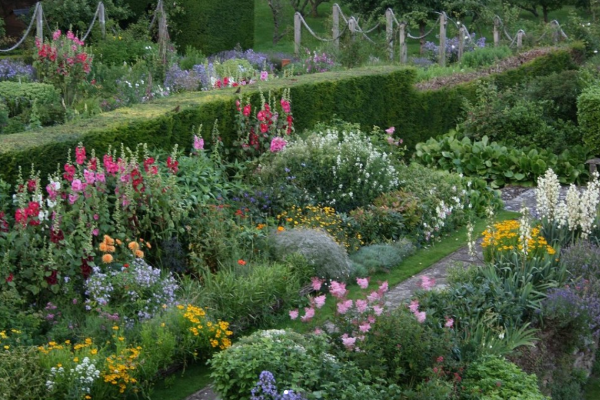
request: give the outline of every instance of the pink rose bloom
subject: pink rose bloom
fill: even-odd
[[[265,81],[267,81],[269,75],[267,71],[261,71],[260,76],[260,80]]]
[[[324,282],[324,280],[317,277],[312,277],[311,280],[311,285],[313,289],[313,290],[318,291],[320,290],[322,285]]]
[[[380,294],[384,293],[388,291],[388,282],[386,281],[379,286],[379,290]]]
[[[72,182],[72,183],[71,187],[74,192],[78,192],[82,191],[84,187],[82,181],[79,179],[74,179]]]
[[[386,128],[385,132],[390,135],[393,135],[395,131],[395,127],[391,127],[387,129]]]
[[[367,310],[368,304],[366,300],[356,300],[356,306],[359,313],[363,313]]]
[[[353,303],[353,301],[351,300],[347,300],[345,301],[339,302],[337,305],[337,309],[338,313],[343,314],[344,314],[352,307]]]
[[[408,307],[411,312],[414,313],[418,312],[419,304],[418,300],[413,300]]]
[[[367,297],[368,301],[371,303],[379,301],[381,297],[379,293],[376,290],[369,295]]]
[[[314,300],[316,307],[319,309],[323,307],[325,303],[326,299],[326,295],[320,295],[322,296],[315,297]]]
[[[359,328],[360,332],[366,333],[367,332],[371,329],[371,325],[367,322],[365,322],[361,324],[360,323]]]
[[[420,285],[422,289],[427,291],[432,289],[435,285],[435,279],[427,277],[426,275],[421,277],[421,281]]]
[[[345,283],[340,283],[336,281],[332,281],[330,287],[330,292],[334,297],[339,298],[343,297],[347,292],[346,288],[345,287]]]
[[[341,339],[343,343],[343,344],[347,349],[351,349],[355,346],[356,338],[350,337],[342,337]]]
[[[452,318],[448,318],[450,319],[447,319],[445,325],[443,325],[447,328],[452,328],[454,323],[454,320]]]
[[[193,148],[196,150],[200,150],[204,149],[204,139],[202,138],[197,137],[199,136],[194,135]]]
[[[280,137],[274,137],[271,142],[270,149],[271,152],[274,153],[278,152],[284,149],[287,144],[287,141]]]
[[[305,315],[300,319],[304,322],[307,322],[311,320],[314,316],[315,315],[315,311],[314,308],[310,307],[305,307]]]
[[[426,312],[418,312],[414,314],[416,315],[414,316],[418,319],[417,320],[419,323],[423,323],[426,319]]]
[[[358,284],[360,288],[365,289],[368,287],[369,283],[369,278],[357,278],[357,284]]]
[[[73,194],[69,194],[69,203],[72,205],[76,202],[79,196],[79,195],[75,193]]]
[[[375,315],[380,316],[382,313],[384,309],[383,307],[377,305],[373,307],[373,309],[375,313]]]

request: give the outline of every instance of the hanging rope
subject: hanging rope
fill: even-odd
[[[356,21],[355,28],[356,26],[356,32],[361,33],[365,39],[366,39],[373,44],[375,44],[375,42],[365,34],[368,32],[370,32],[374,30],[374,28],[369,31],[363,31],[358,24],[358,21],[354,20]],[[375,27],[376,29],[379,25],[379,22]]]
[[[344,15],[342,10],[337,3],[333,5],[335,6],[333,7],[337,7],[339,12],[339,14],[342,18],[345,22],[347,26],[349,22],[345,15]]]
[[[32,16],[32,18],[30,24],[27,29],[24,35],[15,45],[8,49],[0,49],[0,52],[9,52],[14,50],[20,46],[24,41],[29,34],[33,25],[36,20],[37,13],[39,12],[40,3],[36,3],[36,7]]]
[[[95,13],[92,21],[86,33],[82,38],[81,40],[84,41],[86,40],[92,29],[98,17],[100,10],[100,4],[102,4],[102,2],[99,2]]]
[[[312,36],[314,37],[318,40],[325,42],[331,42],[337,40],[343,36],[347,29],[347,25],[345,25],[344,29],[337,37],[330,39],[325,39],[318,36],[313,31],[306,22],[303,17],[299,14],[301,22]]]
[[[434,25],[428,32],[423,35],[419,36],[413,36],[407,28],[407,37],[415,40],[419,40],[424,38],[428,36],[432,31],[438,27],[436,25],[440,22],[440,18],[438,18],[434,24]]]

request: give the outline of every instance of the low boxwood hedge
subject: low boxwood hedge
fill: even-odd
[[[413,86],[417,72],[411,67],[386,66],[382,67],[370,67],[271,80],[252,87],[244,87],[243,92],[253,96],[253,103],[257,104],[259,98],[258,91],[279,91],[291,87],[292,108],[297,130],[308,128],[321,121],[327,121],[335,117],[361,124],[365,130],[377,125],[382,127],[395,126],[400,137],[410,146],[446,132],[454,127],[462,111],[462,97],[474,99],[476,86],[473,82],[433,91],[417,91]],[[110,145],[124,144],[130,147],[142,142],[155,149],[169,149],[176,143],[186,149],[190,148],[194,128],[202,124],[208,133],[216,120],[225,145],[231,145],[235,137],[235,101],[234,88],[204,92],[189,92],[129,108],[124,108],[67,124],[44,128],[34,131],[0,136],[0,178],[14,183],[20,165],[28,169],[33,162],[44,178],[66,160],[68,151],[81,142],[87,147],[103,153]],[[519,68],[494,76],[501,84],[515,83],[536,75],[545,75],[573,67],[569,49],[555,51],[528,63]]]

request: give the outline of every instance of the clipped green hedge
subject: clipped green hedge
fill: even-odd
[[[578,111],[578,119],[579,125],[583,132],[583,138],[585,145],[589,148],[591,155],[600,156],[600,85],[596,85],[588,88],[578,97],[577,105]]]
[[[188,45],[201,50],[206,54],[211,54],[226,50],[231,50],[239,44],[243,49],[253,48],[254,44],[254,1],[244,0],[179,0],[180,7],[185,11],[176,16],[175,24],[180,31],[173,38],[180,49],[185,49]]]
[[[276,79],[243,89],[244,94],[252,94],[254,105],[258,102],[258,89],[278,91],[290,87],[296,129],[300,131],[336,117],[347,121],[360,123],[363,129],[371,129],[374,124],[383,127],[395,126],[397,134],[409,147],[454,128],[462,111],[462,97],[475,98],[476,83],[470,83],[433,91],[418,91],[413,87],[417,74],[413,68],[387,66],[362,68],[345,71],[315,74],[283,79]],[[234,88],[205,92],[189,92],[158,100],[152,103],[117,110],[73,123],[0,137],[0,178],[14,182],[20,165],[28,170],[33,161],[44,177],[56,170],[57,164],[65,162],[68,152],[80,142],[100,153],[110,145],[124,144],[132,147],[141,142],[148,143],[151,148],[168,149],[179,143],[186,151],[190,150],[193,128],[203,124],[205,134],[209,133],[216,118],[225,145],[231,145],[236,136]],[[560,50],[535,60],[521,68],[526,79],[533,69],[539,75],[547,75],[563,67],[563,63],[551,62],[557,59],[569,59],[568,50]],[[509,71],[511,80],[516,81],[517,71]],[[178,106],[181,112],[171,112]]]

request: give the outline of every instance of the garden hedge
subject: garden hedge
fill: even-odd
[[[590,149],[591,155],[600,156],[600,85],[595,85],[586,89],[578,98],[577,104],[578,112],[578,121],[583,133],[583,138],[585,145]]]
[[[309,128],[319,121],[329,121],[333,116],[352,122],[359,122],[366,130],[375,125],[383,127],[395,126],[399,135],[411,148],[417,143],[446,132],[454,127],[462,111],[463,95],[474,100],[476,87],[474,82],[434,91],[417,91],[413,86],[417,72],[409,67],[386,66],[362,68],[345,71],[306,75],[290,78],[275,79],[242,89],[244,93],[254,95],[253,104],[257,104],[259,86],[264,91],[291,88],[292,107],[297,131]],[[81,141],[88,149],[95,148],[97,152],[104,152],[109,145],[117,146],[121,143],[131,147],[143,142],[156,149],[169,149],[178,143],[184,151],[189,151],[194,128],[202,124],[205,137],[211,132],[214,121],[218,119],[218,128],[226,146],[231,144],[235,138],[235,101],[234,88],[204,92],[189,92],[129,108],[124,108],[68,124],[44,128],[34,131],[0,136],[0,178],[13,183],[18,173],[18,166],[23,166],[26,172],[34,161],[44,178],[66,160],[67,154]],[[571,66],[569,50],[558,50],[518,68],[495,77],[498,81],[516,83],[532,75],[546,75]],[[172,111],[178,106],[179,113]]]

